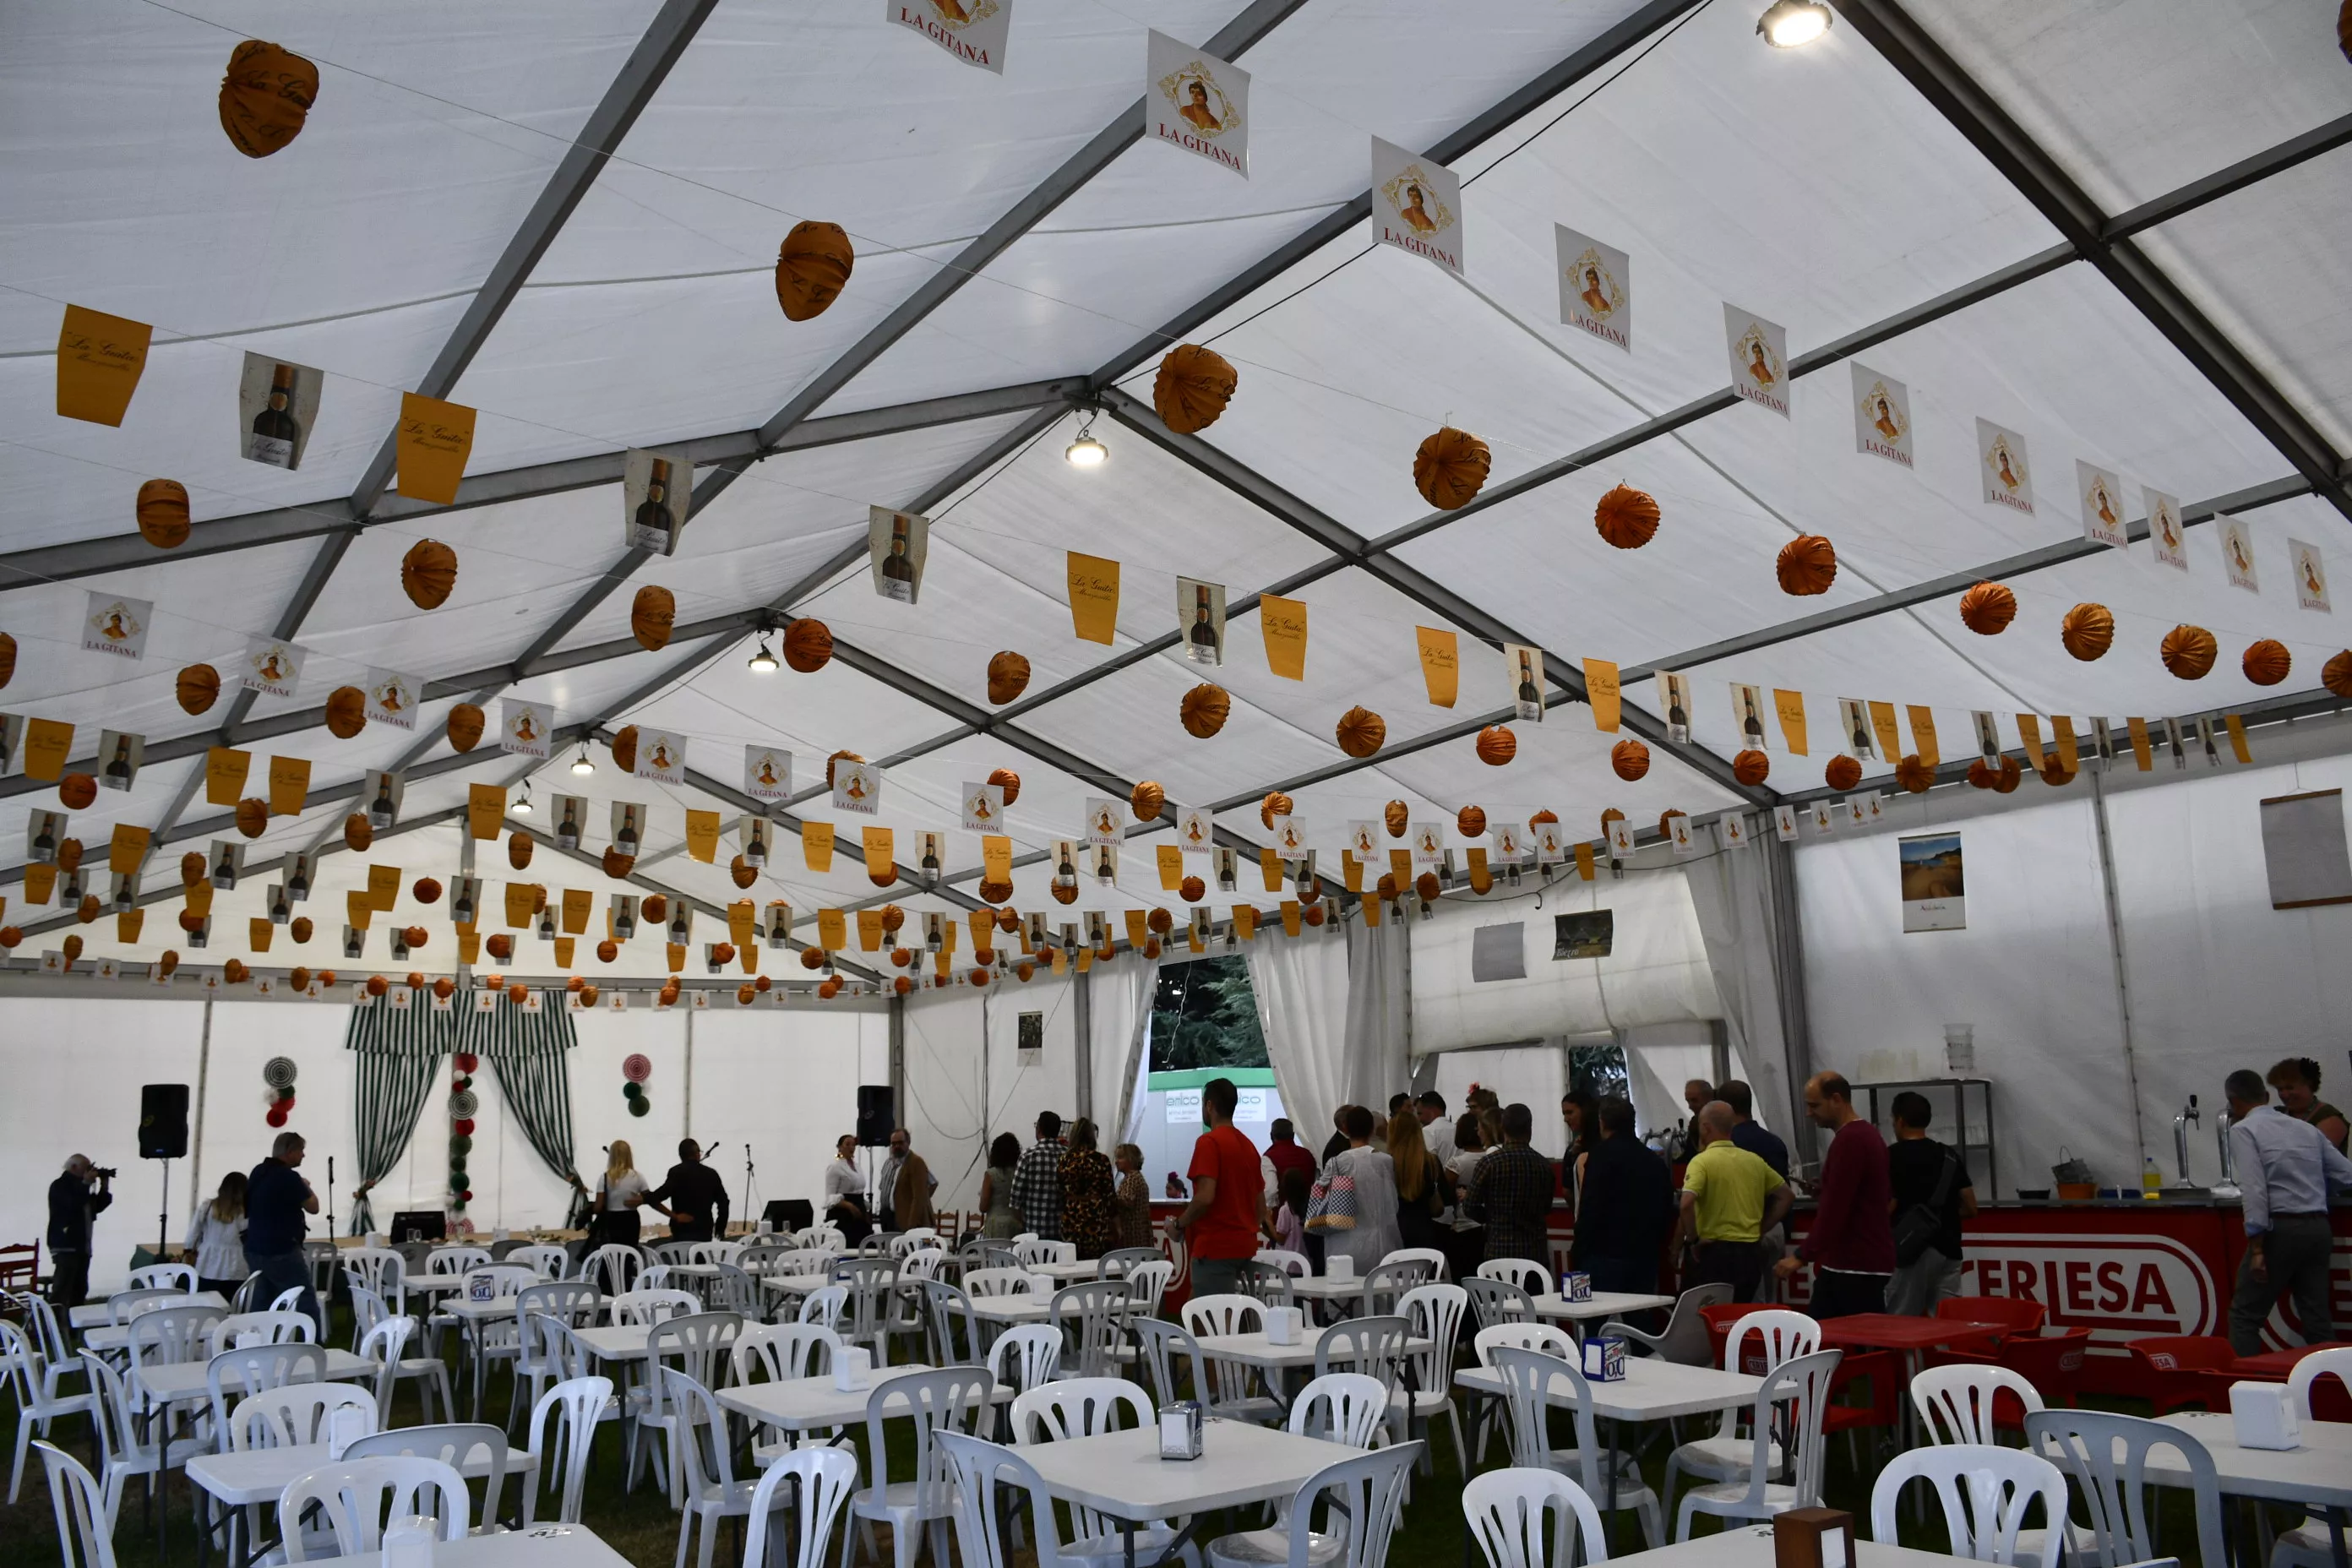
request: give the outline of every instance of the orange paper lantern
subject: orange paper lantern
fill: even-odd
[[[1790,541],[1780,552],[1775,568],[1783,592],[1799,597],[1824,593],[1833,583],[1837,565],[1834,547],[1824,535],[1804,534]]]
[[[1002,789],[1003,805],[1008,807],[1017,801],[1021,789],[1021,778],[1016,771],[1001,767],[992,771],[986,782]]]
[[[360,734],[367,722],[366,695],[359,687],[342,686],[331,692],[325,706],[326,726],[336,738],[348,740]]]
[[[97,796],[98,789],[96,779],[87,773],[73,773],[65,774],[58,789],[60,801],[69,810],[80,810],[93,804]]]
[[[1265,826],[1271,830],[1275,818],[1290,815],[1294,807],[1291,796],[1278,791],[1268,793],[1263,799],[1261,805],[1261,818]]]
[[[1134,785],[1130,795],[1130,807],[1138,822],[1151,822],[1159,818],[1165,805],[1165,792],[1163,787],[1156,782],[1146,780]]]
[[[2105,605],[2086,602],[2072,606],[2062,620],[2062,643],[2068,653],[2079,660],[2093,661],[2102,657],[2112,645],[2115,626],[2113,614]]]
[[[1611,756],[1612,769],[1621,779],[1630,782],[1641,780],[1649,770],[1651,758],[1648,747],[1639,740],[1626,739],[1612,745]]]
[[[1976,584],[1964,593],[1959,602],[1959,613],[1964,625],[1971,631],[1984,636],[1998,635],[2014,620],[2018,606],[2014,593],[1999,583],[1984,582]]]
[[[1751,787],[1761,784],[1769,775],[1770,764],[1769,755],[1761,750],[1747,749],[1737,754],[1733,760],[1733,771],[1736,781],[1743,785]]]
[[[2179,679],[2191,680],[2202,679],[2212,668],[2218,654],[2218,646],[2213,634],[2202,627],[2183,623],[2167,633],[2160,646],[2160,656],[2167,669]]]
[[[208,710],[217,700],[221,683],[217,670],[207,663],[187,666],[180,671],[177,679],[175,694],[180,706],[191,715],[200,715]]]
[[[1661,510],[1654,498],[1643,492],[1620,483],[1603,495],[1596,505],[1595,526],[1603,541],[1619,549],[1635,549],[1646,544],[1654,536],[1661,521]]]
[[[319,91],[320,75],[314,63],[273,43],[250,39],[241,42],[233,52],[219,94],[218,110],[221,126],[235,148],[251,159],[266,158],[290,143],[301,132]]]
[[[267,800],[256,797],[248,797],[238,802],[234,814],[235,826],[241,835],[249,838],[257,838],[266,830],[270,814]]]
[[[1504,766],[1515,759],[1517,745],[1515,732],[1507,725],[1496,724],[1483,728],[1476,738],[1475,752],[1480,761],[1491,766]]]
[[[1202,682],[1187,691],[1180,703],[1180,716],[1184,729],[1195,738],[1206,739],[1216,735],[1225,723],[1230,712],[1230,698],[1222,688],[1213,683]]]
[[[1163,425],[1176,434],[1192,434],[1209,426],[1221,416],[1237,388],[1237,373],[1230,363],[1211,349],[1186,342],[1170,351],[1160,363],[1153,387],[1153,405]]]
[[[190,500],[184,486],[176,480],[160,479],[144,481],[137,493],[135,513],[139,533],[151,544],[160,549],[172,550],[185,542],[190,532]]]
[[[1824,771],[1824,780],[1830,788],[1843,792],[1853,789],[1862,779],[1862,768],[1859,761],[1852,756],[1839,755],[1829,760]]]
[[[485,729],[485,714],[480,707],[471,703],[461,703],[452,707],[446,722],[446,736],[454,751],[461,753],[470,752],[480,740]]]
[[[834,646],[828,627],[819,620],[804,617],[793,620],[786,627],[783,638],[783,655],[788,667],[799,673],[814,673],[824,668],[833,657]]]
[[[992,656],[987,668],[987,693],[990,703],[1001,706],[1015,700],[1025,689],[1031,677],[1031,665],[1025,657],[1015,651],[1003,650]]]
[[[807,220],[797,223],[781,244],[774,276],[778,302],[787,319],[795,322],[812,319],[829,308],[845,286],[854,269],[855,251],[849,237],[840,226],[828,222]]]
[[[2333,655],[2323,667],[2322,677],[2323,685],[2331,692],[2348,700],[2352,700],[2352,648]]]
[[[1936,769],[1927,763],[1915,753],[1904,756],[1898,763],[1895,770],[1895,782],[1903,788],[1912,793],[1927,793],[1936,782]]]
[[[444,604],[453,593],[457,575],[457,560],[455,551],[446,544],[433,539],[421,539],[404,554],[401,569],[401,585],[410,600],[421,609],[433,610]]]
[[[442,884],[436,879],[430,878],[422,878],[415,881],[412,889],[412,896],[418,904],[429,906],[438,901],[443,892]]]
[[[1465,837],[1475,838],[1483,836],[1486,830],[1487,821],[1486,815],[1482,808],[1475,805],[1462,807],[1457,814],[1457,829]]]
[[[2249,646],[2242,656],[2242,667],[2248,680],[2260,686],[2271,686],[2282,682],[2291,671],[2292,655],[2284,644],[2273,639],[2261,639]]]
[[[1446,510],[1456,510],[1475,498],[1487,478],[1492,458],[1485,441],[1448,425],[1424,439],[1417,450],[1413,463],[1413,480],[1424,499],[1436,508]]]
[[[1350,708],[1338,721],[1335,733],[1338,745],[1349,757],[1360,759],[1370,757],[1379,751],[1385,740],[1385,721],[1380,715],[1359,705]]]
[[[631,634],[646,650],[656,651],[667,646],[671,637],[675,622],[676,602],[671,591],[656,584],[647,584],[638,589],[633,599],[630,618]]]
[[[1383,810],[1383,824],[1390,837],[1399,838],[1403,837],[1409,824],[1409,807],[1402,800],[1391,800],[1385,804]]]

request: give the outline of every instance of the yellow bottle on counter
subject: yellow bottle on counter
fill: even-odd
[[[2158,1201],[2164,1181],[2158,1168],[2151,1156],[2145,1160],[2142,1176],[2143,1198],[2148,1201]]]

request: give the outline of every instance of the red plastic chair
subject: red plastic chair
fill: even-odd
[[[2238,1379],[2232,1368],[2237,1358],[2227,1339],[2220,1336],[2150,1336],[2130,1340],[2125,1347],[2146,1381],[2145,1388],[2158,1418],[2184,1408],[2228,1411],[2230,1384]]]
[[[1746,1315],[1770,1308],[1778,1304],[1768,1302],[1724,1303],[1701,1306],[1698,1310],[1708,1330],[1710,1343],[1710,1366],[1721,1367],[1732,1325]],[[1753,1370],[1760,1375],[1762,1369],[1760,1362]]]
[[[1847,1352],[1832,1378],[1829,1404],[1823,1409],[1824,1436],[1876,1428],[1894,1430],[1899,1426],[1901,1386],[1903,1382],[1902,1359],[1895,1351]],[[1866,1384],[1866,1400],[1860,1404],[1846,1403],[1839,1397],[1857,1383]],[[1860,1469],[1859,1457],[1852,1452],[1853,1438],[1849,1437],[1850,1460]]]
[[[2048,1309],[2040,1303],[2011,1297],[1976,1296],[1946,1298],[1937,1303],[1936,1316],[1942,1321],[1966,1321],[2001,1324],[2000,1331],[1953,1342],[1945,1351],[1930,1358],[1931,1364],[1943,1364],[1951,1362],[1992,1360],[1998,1346],[2007,1338],[2034,1332],[2045,1327]]]
[[[2088,1328],[2070,1328],[2010,1335],[2002,1342],[1996,1356],[1986,1361],[2018,1373],[2036,1388],[2048,1409],[2075,1405],[2085,1366],[2091,1333]],[[2022,1430],[2024,1412],[2019,1401],[2004,1392],[1997,1395],[1993,1415],[1996,1426],[2007,1430]]]

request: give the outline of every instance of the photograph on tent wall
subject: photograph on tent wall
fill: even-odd
[[[1898,841],[1905,932],[1966,929],[1961,835],[1955,832],[1900,837]]]

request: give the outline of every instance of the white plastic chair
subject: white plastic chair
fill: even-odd
[[[387,1247],[359,1247],[341,1252],[341,1260],[350,1283],[368,1289],[393,1312],[405,1313],[406,1260],[400,1252]]]
[[[1475,1476],[1463,1488],[1462,1507],[1470,1532],[1479,1545],[1489,1568],[1575,1568],[1580,1542],[1588,1565],[1608,1561],[1607,1539],[1597,1507],[1577,1482],[1551,1468],[1504,1468]]]
[[[561,1280],[569,1267],[568,1251],[563,1246],[550,1244],[535,1244],[511,1249],[501,1261],[509,1265],[531,1268],[542,1281]]]
[[[610,1304],[614,1320],[616,1324],[651,1327],[675,1317],[698,1314],[702,1310],[701,1303],[689,1292],[678,1289],[633,1290],[613,1298]]]
[[[1926,1368],[1912,1378],[1907,1393],[1919,1418],[1920,1428],[1930,1446],[1956,1445],[1990,1446],[1998,1444],[1993,1413],[1997,1395],[2005,1392],[2019,1400],[2027,1414],[2046,1408],[2039,1391],[2023,1375],[2007,1367],[1978,1363],[1957,1363]]]
[[[42,1354],[16,1324],[0,1319],[0,1382],[13,1381],[16,1385],[18,1405],[15,1452],[7,1499],[12,1507],[17,1500],[28,1446],[37,1427],[40,1437],[48,1437],[51,1423],[59,1417],[91,1411],[96,1401],[95,1382],[89,1392],[67,1395],[56,1393],[57,1381]]]
[[[641,1249],[625,1244],[614,1243],[601,1246],[583,1255],[573,1277],[594,1287],[601,1294],[613,1300],[635,1289],[637,1279],[648,1263]]]
[[[928,1526],[934,1563],[947,1563],[947,1525],[955,1506],[954,1468],[940,1438],[950,1434],[971,1435],[991,1409],[995,1382],[983,1368],[958,1367],[903,1374],[875,1389],[868,1398],[866,1411],[868,1485],[852,1494],[851,1514],[862,1522],[887,1522],[892,1527],[894,1568],[911,1568]],[[885,1418],[912,1415],[912,1476],[905,1481],[890,1480]],[[869,1529],[868,1551],[875,1550]]]
[[[51,1304],[39,1293],[29,1290],[9,1296],[26,1315],[25,1335],[40,1356],[45,1394],[54,1398],[61,1393],[61,1381],[68,1377],[82,1377],[85,1372],[76,1349],[67,1336]],[[0,1370],[0,1384],[5,1381],[5,1370]]]
[[[735,1385],[743,1386],[755,1383],[754,1371],[764,1373],[766,1382],[781,1382],[828,1375],[842,1346],[838,1336],[827,1327],[811,1322],[771,1325],[747,1324],[730,1350],[731,1373]],[[763,1465],[800,1446],[804,1434],[762,1423],[768,1442],[755,1441],[752,1453],[754,1465]]]
[[[1038,1277],[1021,1268],[992,1268],[968,1270],[962,1279],[963,1289],[974,1300],[992,1296],[1035,1293]]]
[[[301,1302],[305,1290],[305,1287],[289,1287],[278,1292],[270,1301],[268,1310],[274,1313],[291,1313],[301,1315]]]
[[[227,1349],[211,1357],[206,1364],[206,1389],[215,1433],[226,1430],[231,1411],[231,1394],[240,1400],[264,1391],[299,1382],[325,1382],[328,1362],[326,1348],[305,1342],[290,1340]]]
[[[836,1330],[847,1302],[847,1288],[840,1285],[826,1285],[811,1291],[803,1298],[797,1314],[797,1321],[803,1324],[815,1324]]]
[[[151,1500],[164,1471],[184,1467],[187,1458],[206,1451],[210,1445],[193,1436],[163,1441],[158,1429],[164,1424],[142,1422],[122,1376],[97,1352],[82,1352],[92,1386],[89,1408],[99,1438],[105,1515],[110,1534],[116,1521],[126,1482],[131,1476],[147,1476]]]
[[[336,1555],[345,1559],[380,1554],[386,1521],[422,1516],[436,1520],[436,1540],[454,1542],[468,1533],[470,1503],[464,1481],[453,1467],[436,1459],[409,1457],[383,1457],[346,1462],[320,1468],[297,1479],[285,1489],[278,1503],[280,1520],[299,1520],[314,1503],[335,1541]],[[283,1540],[288,1562],[308,1561],[304,1531],[289,1528]]]
[[[361,1336],[355,1353],[376,1363],[375,1392],[381,1426],[390,1426],[392,1401],[399,1382],[405,1380],[418,1383],[420,1411],[428,1422],[433,1418],[433,1394],[438,1394],[445,1420],[455,1421],[454,1395],[445,1361],[430,1356],[407,1357],[403,1353],[418,1329],[417,1320],[407,1315],[380,1319]]]
[[[1416,1442],[1366,1452],[1327,1467],[1297,1489],[1288,1504],[1278,1546],[1265,1542],[1266,1531],[1246,1531],[1211,1541],[1206,1554],[1210,1568],[1263,1568],[1269,1564],[1288,1564],[1292,1568],[1382,1568],[1398,1528],[1409,1473],[1424,1446]],[[1314,1504],[1328,1493],[1338,1493],[1324,1531],[1313,1530]]]
[[[1076,1261],[1076,1243],[1055,1240],[1042,1240],[1033,1237],[1024,1241],[1016,1240],[1013,1250],[1021,1265],[1025,1268],[1045,1263],[1069,1263]]]
[[[317,1324],[306,1313],[272,1308],[268,1311],[226,1314],[212,1328],[210,1353],[214,1354],[251,1345],[294,1342],[311,1343],[317,1340]]]
[[[591,1326],[602,1313],[603,1299],[584,1282],[542,1279],[522,1287],[517,1293],[513,1333],[517,1345],[513,1363],[508,1428],[511,1431],[520,1415],[549,1386],[564,1377],[557,1348],[542,1334],[532,1331],[530,1321],[536,1316],[551,1316],[575,1329]]]
[[[1450,1280],[1452,1271],[1446,1255],[1437,1248],[1407,1247],[1393,1249],[1383,1256],[1380,1261],[1381,1266],[1397,1263],[1424,1263],[1435,1270],[1434,1279],[1439,1281]]]
[[[160,1263],[132,1269],[128,1276],[129,1288],[134,1289],[173,1289],[183,1296],[193,1295],[198,1290],[199,1278],[196,1268],[187,1264]]]
[[[488,1248],[466,1245],[447,1245],[435,1247],[427,1256],[426,1274],[436,1277],[462,1277],[472,1269],[491,1265],[493,1259]]]
[[[789,1544],[778,1560],[820,1568],[825,1560],[829,1542],[858,1475],[856,1454],[839,1447],[809,1447],[781,1457],[767,1468],[753,1490],[740,1561],[754,1566],[768,1563],[770,1521],[788,1505],[787,1482],[797,1500]]]
[[[536,1521],[536,1508],[541,1489],[561,1474],[558,1523],[579,1523],[586,1476],[598,1424],[617,1412],[612,1380],[598,1374],[563,1380],[552,1385],[534,1403],[528,1426],[528,1451],[535,1462],[523,1479],[520,1521],[526,1530]],[[553,1441],[562,1444],[560,1458],[551,1447],[547,1427],[551,1418],[558,1424]]]
[[[104,1505],[100,1485],[84,1466],[47,1440],[37,1442],[51,1494],[63,1568],[116,1568],[112,1540],[112,1521]]]
[[[507,1469],[508,1447],[504,1431],[491,1424],[476,1422],[427,1425],[398,1428],[361,1438],[345,1450],[344,1461],[404,1457],[438,1460],[462,1474],[479,1456],[484,1462],[486,1481],[479,1534],[495,1534]],[[522,1478],[523,1489],[530,1489],[530,1478]]]
[[[1797,1357],[1768,1373],[1753,1404],[1752,1448],[1745,1479],[1693,1488],[1682,1497],[1677,1515],[1676,1541],[1688,1541],[1695,1515],[1702,1511],[1717,1517],[1765,1522],[1785,1510],[1820,1505],[1824,1453],[1822,1425],[1832,1379],[1843,1352],[1832,1349]],[[1773,1481],[1770,1459],[1776,1405],[1792,1404],[1785,1427],[1787,1460],[1791,1479],[1786,1484]]]
[[[2333,1568],[2333,1531],[2325,1515],[2307,1515],[2298,1526],[2278,1532],[2271,1556],[2270,1568]],[[2352,1390],[2352,1348],[2337,1348],[2315,1352],[2299,1359],[2290,1372],[2286,1385],[2291,1402],[2300,1421],[2312,1422],[2312,1388],[2322,1377],[2332,1374],[2340,1377],[2348,1390]]]
[[[1782,1309],[1768,1309],[1741,1315],[1730,1324],[1722,1361],[1723,1371],[1764,1375],[1797,1356],[1813,1353],[1820,1349],[1820,1324],[1809,1316]],[[1756,1450],[1752,1434],[1745,1429],[1751,1414],[1749,1407],[1735,1406],[1722,1411],[1716,1434],[1679,1444],[1669,1458],[1663,1493],[1668,1506],[1673,1505],[1676,1476],[1685,1474],[1706,1482],[1731,1482],[1745,1479]],[[1785,1461],[1780,1443],[1768,1439],[1764,1447],[1770,1479],[1779,1479]],[[1749,1341],[1758,1342],[1751,1354]]]
[[[365,1389],[344,1383],[315,1383],[283,1386],[250,1394],[239,1403],[227,1431],[227,1448],[232,1452],[328,1443],[334,1435],[337,1413],[347,1410],[354,1412],[366,1425],[356,1436],[373,1435],[377,1429],[377,1408],[373,1395]]]
[[[1649,1550],[1664,1545],[1660,1501],[1645,1484],[1633,1454],[1613,1455],[1600,1443],[1590,1386],[1576,1365],[1537,1352],[1497,1346],[1491,1352],[1494,1365],[1503,1378],[1505,1412],[1514,1467],[1554,1468],[1576,1480],[1598,1508],[1611,1499],[1612,1481],[1615,1510],[1633,1510],[1639,1521]],[[1554,1448],[1549,1441],[1549,1412],[1556,1403],[1571,1409],[1575,1443],[1569,1448]],[[1613,1477],[1605,1474],[1612,1457],[1618,1468]]]
[[[2352,1347],[2339,1347],[2315,1352],[2299,1359],[2290,1372],[2286,1385],[2290,1398],[2300,1420],[2313,1420],[2312,1392],[2315,1384],[2324,1376],[2334,1375],[2341,1379],[2348,1392],[2352,1392]]]
[[[1063,1339],[1060,1330],[1045,1324],[1024,1324],[1004,1331],[990,1349],[987,1364],[992,1377],[1001,1385],[1012,1388],[1016,1397],[1058,1378]]]
[[[1479,1329],[1474,1336],[1474,1357],[1479,1367],[1494,1367],[1493,1352],[1499,1348],[1519,1349],[1549,1355],[1569,1363],[1578,1359],[1576,1342],[1563,1328],[1529,1317],[1526,1320],[1494,1324]],[[1483,1462],[1491,1432],[1503,1405],[1499,1398],[1483,1401],[1476,1408],[1477,1450],[1474,1462]],[[1508,1281],[1489,1281],[1505,1285]]]
[[[1399,1414],[1404,1417],[1408,1436],[1426,1436],[1429,1424],[1442,1412],[1450,1423],[1457,1463],[1465,1473],[1471,1467],[1457,1410],[1453,1398],[1453,1373],[1459,1333],[1469,1297],[1464,1288],[1448,1282],[1417,1286],[1399,1300],[1398,1313],[1406,1319],[1408,1336],[1431,1341],[1431,1349],[1411,1353],[1414,1386],[1399,1390]]]
[[[1303,1254],[1280,1248],[1262,1247],[1255,1255],[1255,1260],[1281,1268],[1295,1279],[1307,1278],[1312,1274],[1311,1263]]]
[[[1217,1359],[1211,1352],[1203,1351],[1211,1373],[1213,1409],[1217,1415],[1264,1425],[1277,1425],[1285,1416],[1280,1402],[1256,1389],[1256,1372],[1247,1364]],[[1263,1331],[1265,1318],[1264,1305],[1254,1298],[1238,1294],[1197,1295],[1185,1302],[1181,1313],[1184,1330],[1195,1339]]]
[[[1701,1310],[1706,1306],[1730,1303],[1733,1292],[1729,1284],[1711,1283],[1686,1288],[1678,1297],[1665,1327],[1654,1334],[1612,1318],[1602,1328],[1601,1333],[1623,1338],[1661,1360],[1685,1365],[1706,1366],[1714,1360],[1710,1331]]]
[[[1874,1540],[1893,1543],[1898,1540],[1897,1517],[1903,1486],[1917,1478],[1931,1482],[1941,1503],[1952,1557],[2006,1564],[2059,1568],[2069,1494],[2063,1474],[2048,1459],[2020,1450],[1985,1445],[1952,1444],[1905,1451],[1881,1468],[1872,1489],[1871,1529]],[[2039,1500],[2044,1521],[2037,1531],[2038,1550],[2024,1551],[2020,1539],[2029,1508]]]

